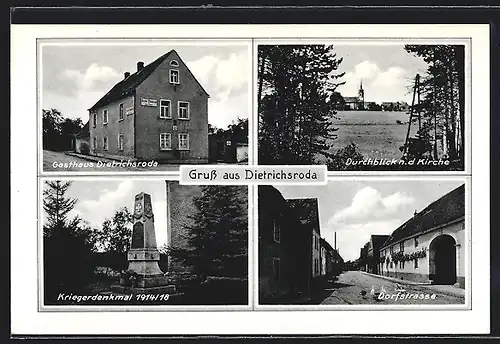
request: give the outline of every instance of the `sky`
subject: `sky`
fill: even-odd
[[[335,74],[346,73],[341,80],[347,82],[337,89],[344,97],[350,97],[357,96],[361,80],[365,91],[365,101],[379,103],[393,101],[405,101],[411,105],[412,99],[412,95],[408,87],[412,85],[415,75],[419,73],[424,76],[428,65],[420,58],[409,53],[404,50],[404,45],[389,45],[334,45],[333,51],[337,53],[337,57],[344,57]]]
[[[43,45],[41,53],[42,78],[41,82],[42,96],[41,102],[44,109],[53,108],[60,110],[65,117],[74,118],[80,117],[84,123],[88,120],[88,109],[93,105],[117,83],[123,79],[124,72],[135,73],[137,61],[143,61],[145,66],[172,49],[176,50],[188,67],[210,95],[208,105],[209,123],[217,127],[225,128],[238,118],[248,118],[249,83],[250,67],[248,45],[231,45],[219,43],[196,45],[179,44],[146,45]]]
[[[413,215],[415,211],[421,211],[428,205],[464,183],[462,181],[448,180],[439,180],[365,181],[329,181],[327,186],[275,186],[285,198],[317,198],[319,206],[320,228],[321,236],[334,247],[334,232],[337,231],[337,248],[345,261],[359,258],[360,250],[370,238],[371,234],[390,234]]]
[[[69,219],[78,215],[84,220],[93,228],[102,228],[102,223],[107,219],[111,219],[115,212],[126,206],[130,212],[133,212],[135,195],[141,192],[147,193],[151,195],[153,209],[155,229],[157,245],[159,247],[166,243],[167,237],[166,204],[166,185],[164,180],[151,180],[143,179],[141,180],[128,178],[120,180],[83,180],[73,181],[65,196],[78,199],[74,208],[68,215]]]

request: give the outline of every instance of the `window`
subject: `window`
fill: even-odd
[[[415,258],[414,261],[414,268],[417,269],[418,267],[418,258]]]
[[[178,118],[181,119],[189,119],[190,115],[189,110],[189,103],[187,102],[179,101],[178,104]]]
[[[119,151],[123,151],[124,149],[124,135],[122,134],[121,133],[118,137],[118,149]]]
[[[393,261],[391,261],[390,263],[390,267],[392,270],[393,266]]]
[[[179,84],[179,71],[177,70],[170,70],[170,83],[175,84]]]
[[[107,124],[108,122],[108,110],[103,110],[103,124]]]
[[[170,100],[161,99],[160,102],[160,118],[171,118],[171,104]]]
[[[93,148],[92,146],[93,150],[95,150],[97,149],[97,138],[95,137],[93,137]]]
[[[179,141],[179,145],[178,143],[179,150],[189,150],[189,134],[182,133],[178,135]]]
[[[275,242],[280,243],[280,227],[279,223],[275,220],[273,223],[273,237]]]
[[[404,269],[405,263],[404,261],[400,261],[399,264],[400,269]]]
[[[104,150],[108,150],[108,138],[106,135],[103,139],[103,148]]]
[[[176,60],[172,60],[170,63],[170,66],[177,67],[179,66],[179,64]]]
[[[403,239],[402,243],[401,241],[399,247],[400,245],[400,251],[403,252],[404,252],[404,245],[405,241]]]
[[[415,237],[414,240],[414,247],[418,247],[419,243],[418,241],[418,237]]]
[[[170,150],[171,148],[171,134],[169,133],[161,133],[160,136],[160,150]]]
[[[97,113],[93,113],[92,115],[93,121],[93,128],[96,128],[97,118]]]
[[[391,246],[390,249],[390,253],[391,255],[394,251],[394,246]]]
[[[273,277],[275,280],[279,280],[280,278],[280,259],[278,258],[273,258]]]
[[[124,105],[122,102],[119,106],[119,120],[123,120],[124,118]]]

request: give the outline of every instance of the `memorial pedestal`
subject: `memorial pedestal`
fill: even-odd
[[[163,294],[176,295],[175,285],[169,285],[168,279],[160,269],[158,263],[160,259],[160,254],[157,248],[155,235],[154,220],[150,195],[145,193],[141,193],[135,196],[134,214],[133,215],[134,222],[131,243],[131,248],[127,253],[127,258],[129,263],[127,275],[120,280],[120,285],[115,285],[111,287],[112,292],[123,294]]]

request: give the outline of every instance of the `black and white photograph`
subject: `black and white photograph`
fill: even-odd
[[[258,45],[257,90],[259,124],[258,155],[259,164],[279,165],[310,164],[325,164],[330,171],[463,171],[469,150],[466,139],[467,112],[466,102],[466,44],[360,44],[339,44],[330,45],[310,44],[298,44]]]
[[[384,306],[416,305],[420,306],[437,305],[465,305],[469,262],[470,230],[467,212],[466,179],[414,180],[358,180],[330,180],[327,186],[259,186],[258,197],[258,229],[259,305],[355,305]]]
[[[80,180],[66,180],[50,179],[43,182],[43,224],[41,284],[43,306],[92,305],[107,306],[152,305],[248,305],[248,186],[214,186],[180,185],[178,181],[138,179]]]
[[[71,42],[51,44],[50,40],[39,45],[40,107],[43,154],[41,158],[44,172],[97,171],[132,171],[136,172],[159,171],[178,171],[179,164],[248,164],[248,124],[250,100],[250,47],[246,42],[207,45],[174,41],[170,43],[122,43],[118,40],[98,44]]]

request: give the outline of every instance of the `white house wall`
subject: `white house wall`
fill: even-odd
[[[387,266],[386,262],[388,257],[391,261],[390,247],[381,248],[380,255],[385,258],[383,263],[379,263],[379,268],[382,275],[393,277],[404,280],[410,280],[420,282],[429,282],[429,248],[432,241],[440,235],[449,235],[454,238],[456,247],[456,263],[457,281],[462,288],[465,284],[465,248],[467,244],[465,241],[465,223],[463,219],[459,221],[417,236],[418,240],[418,246],[414,247],[414,240],[415,236],[405,239],[404,248],[404,254],[410,254],[419,251],[423,248],[427,249],[425,258],[418,258],[418,267],[415,269],[413,260],[404,262],[404,268],[400,268],[399,262],[393,262]],[[393,246],[394,253],[399,252],[400,248],[400,241],[391,246]]]

